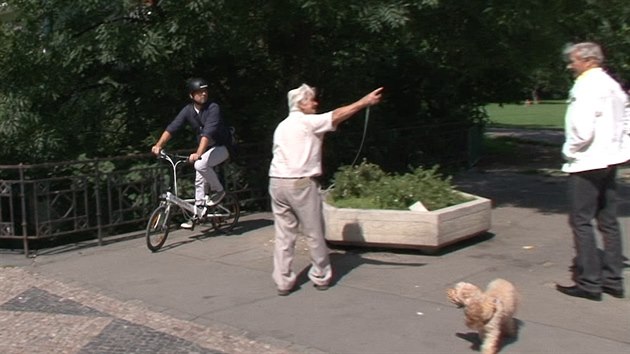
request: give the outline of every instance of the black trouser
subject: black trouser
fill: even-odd
[[[617,166],[611,166],[607,168],[575,173],[570,174],[568,181],[568,193],[570,205],[569,223],[573,231],[576,254],[574,261],[574,278],[578,286],[588,291],[595,292],[601,292],[602,285],[615,289],[623,289],[623,278],[622,274],[623,266],[621,233],[617,217],[617,208],[616,197],[617,191],[616,180]],[[591,222],[595,219],[597,223],[597,227],[602,237],[604,249],[601,256],[596,243],[594,228]]]

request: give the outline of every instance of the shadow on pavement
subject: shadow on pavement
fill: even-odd
[[[411,255],[418,255],[440,257],[450,253],[456,252],[460,250],[469,248],[474,245],[486,242],[495,237],[495,234],[490,232],[485,232],[478,235],[458,241],[438,249],[416,248],[396,248],[381,246],[363,246],[336,244],[328,244],[329,248],[341,251],[347,254],[360,254],[381,253],[383,252],[392,254]]]
[[[566,177],[562,176],[558,177],[507,171],[494,171],[490,173],[473,171],[466,173],[453,178],[456,188],[464,192],[491,199],[494,207],[500,207],[511,206],[535,209],[543,213],[567,213]]]
[[[567,183],[567,174],[560,172],[563,162],[561,155],[561,149],[564,138],[564,130],[538,129],[490,128],[486,133],[486,149],[473,169],[454,175],[452,181],[458,190],[491,199],[494,207],[515,207],[532,209],[545,214],[568,214]],[[628,164],[620,167],[618,175],[618,199],[619,205],[618,216],[630,216],[630,170]]]
[[[477,332],[469,332],[463,333],[459,332],[454,335],[457,337],[465,340],[471,343],[470,349],[475,351],[479,351],[482,343],[480,338]],[[517,326],[517,331],[516,336],[512,337],[502,337],[500,341],[499,347],[499,351],[500,351],[511,344],[518,341],[518,336],[524,325],[524,322],[520,320],[515,318]]]
[[[495,208],[511,206],[523,208],[533,209],[544,214],[568,214],[567,183],[567,178],[564,174],[560,176],[548,175],[541,172],[537,173],[527,173],[507,170],[490,172],[476,171],[468,171],[453,178],[453,183],[458,190],[491,199]],[[630,186],[625,179],[618,178],[618,217],[630,216]]]
[[[260,218],[239,221],[235,227],[230,232],[226,233],[214,230],[211,225],[202,225],[197,227],[198,233],[193,234],[183,240],[180,240],[170,243],[172,236],[167,239],[166,243],[158,252],[169,250],[206,238],[224,236],[240,236],[257,229],[264,228],[274,223],[271,220]],[[60,254],[79,251],[99,246],[98,239],[92,238],[78,241],[68,238],[61,237],[50,240],[30,241],[31,249],[31,257]],[[125,234],[108,236],[103,238],[102,245],[105,246],[145,237],[144,229]],[[12,254],[22,252],[21,243],[16,242],[16,250],[1,250]]]
[[[269,226],[273,224],[273,220],[266,219],[262,219],[239,220],[235,227],[226,235],[240,235],[262,228]]]
[[[360,253],[350,252],[344,253],[333,253],[330,255],[331,261],[334,265],[335,272],[331,281],[331,286],[333,286],[343,278],[355,269],[365,264],[373,265],[415,267],[421,267],[426,265],[426,263],[418,262],[394,262],[378,260],[363,257]]]
[[[79,251],[96,247],[99,247],[98,239],[92,238],[79,241],[72,241],[68,238],[61,237],[49,240],[30,241],[30,257],[50,255],[56,255],[71,252]],[[140,232],[134,232],[125,234],[108,236],[103,238],[101,246],[105,246],[135,239],[142,238],[145,236],[144,231]]]
[[[159,250],[155,253],[166,251],[172,249],[200,240],[217,237],[236,237],[244,235],[249,232],[272,225],[273,221],[261,218],[262,219],[254,219],[238,221],[238,222],[233,229],[227,232],[219,231],[215,230],[211,225],[201,225],[196,228],[199,232],[191,235],[186,239],[171,243],[168,242]]]
[[[363,250],[357,249],[357,252],[349,251],[342,253],[330,253],[330,259],[334,269],[333,276],[329,286],[333,286],[355,269],[365,264],[376,265],[391,266],[420,267],[426,265],[426,263],[408,262],[392,262],[372,259],[364,257],[358,253]],[[295,287],[295,290],[299,289],[303,285],[309,282],[308,273],[310,265],[302,269],[297,276]]]

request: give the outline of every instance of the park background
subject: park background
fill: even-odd
[[[228,172],[233,182],[229,187],[250,194],[242,198],[252,202],[251,207],[268,207],[266,198],[267,176],[274,127],[287,115],[286,92],[304,82],[317,87],[322,111],[352,102],[376,87],[385,86],[384,103],[372,108],[369,117],[362,112],[326,137],[323,182],[328,185],[338,168],[363,158],[389,172],[403,173],[418,167],[438,166],[449,172],[476,166],[488,151],[510,153],[510,145],[504,141],[488,143],[483,137],[487,127],[500,124],[517,124],[531,128],[558,128],[563,124],[557,120],[572,79],[561,52],[568,43],[591,40],[602,44],[607,59],[605,68],[625,86],[630,75],[630,10],[625,1],[559,0],[464,1],[452,0],[322,1],[300,0],[247,1],[198,0],[186,1],[116,0],[107,2],[88,0],[17,0],[0,2],[0,158],[0,165],[17,167],[0,169],[0,179],[33,179],[85,173],[85,165],[64,165],[59,161],[95,161],[99,174],[121,171],[118,179],[139,182],[153,178],[136,171],[158,163],[147,153],[165,127],[188,100],[185,79],[198,75],[210,81],[211,99],[220,104],[225,121],[236,129],[240,145]],[[181,132],[168,144],[169,149],[191,150],[191,133]],[[120,192],[118,198],[135,207],[150,202],[142,198],[143,192]],[[20,165],[52,164],[19,177]],[[519,115],[509,115],[510,109],[524,109]],[[147,213],[139,209],[138,219]]]
[[[211,82],[211,98],[220,104],[225,119],[236,128],[244,151],[253,150],[270,156],[272,129],[287,115],[286,92],[304,82],[317,87],[323,111],[354,101],[375,87],[385,86],[385,101],[371,111],[364,157],[388,170],[402,171],[419,165],[470,163],[464,156],[471,127],[483,127],[488,123],[487,104],[522,103],[526,100],[564,100],[572,79],[563,62],[562,50],[566,43],[591,40],[601,43],[607,57],[606,68],[625,85],[630,77],[630,10],[625,1],[559,0],[464,1],[451,0],[325,1],[297,0],[250,1],[238,0],[149,1],[128,0],[100,1],[40,0],[0,1],[0,137],[3,147],[0,158],[3,164],[33,163],[146,153],[168,123],[188,100],[184,85],[186,78],[201,75]],[[353,159],[364,131],[364,120],[356,117],[327,138],[325,165],[327,175]],[[190,149],[190,136],[183,132],[168,146]]]

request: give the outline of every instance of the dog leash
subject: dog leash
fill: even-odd
[[[362,150],[365,140],[367,133],[370,111],[370,107],[369,105],[366,109],[365,114],[364,126],[362,138],[358,149],[354,159],[351,165],[349,166],[354,166],[358,159]],[[326,192],[330,191],[334,186],[336,184],[332,183],[327,189],[326,187]]]
[[[368,123],[369,121],[370,107],[369,105],[366,109],[365,113],[364,128],[362,138],[356,155],[351,165],[352,166],[354,166],[358,159],[362,150],[365,140],[367,133]]]

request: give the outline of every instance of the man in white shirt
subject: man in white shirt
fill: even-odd
[[[274,266],[272,277],[277,286],[278,295],[285,296],[292,291],[297,277],[292,268],[296,239],[299,232],[306,236],[311,258],[311,266],[307,275],[318,290],[327,290],[332,276],[332,270],[324,235],[321,194],[319,184],[313,177],[321,176],[322,146],[325,133],[335,130],[338,125],[362,109],[380,103],[382,88],[375,90],[354,103],[323,114],[317,114],[317,103],[315,89],[303,83],[301,86],[288,92],[289,115],[276,128],[273,139],[273,156],[269,171],[270,181],[269,185],[275,229]]]
[[[576,255],[573,261],[573,279],[576,285],[568,286],[556,285],[557,290],[567,295],[600,301],[603,293],[619,298],[624,298],[622,246],[621,233],[617,217],[617,190],[616,181],[617,165],[626,162],[630,157],[624,110],[628,99],[619,84],[601,68],[604,59],[600,46],[594,43],[586,42],[573,45],[565,50],[570,60],[568,67],[574,72],[576,79],[570,92],[569,103],[565,118],[565,142],[562,148],[562,153],[566,161],[561,170],[568,173],[568,193],[570,205],[569,223],[573,232]],[[603,256],[599,255],[592,220],[597,220],[597,227],[603,239]]]

